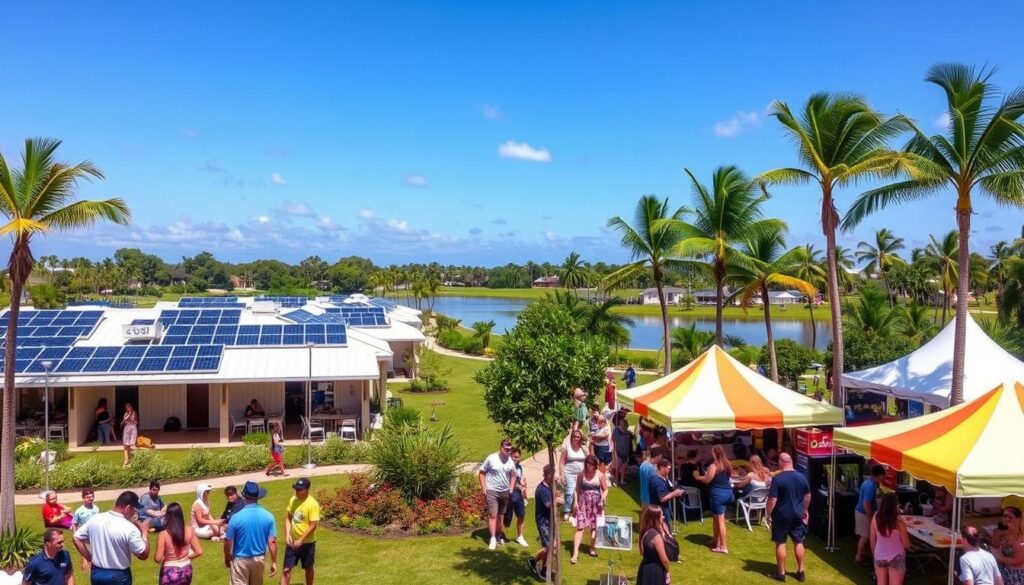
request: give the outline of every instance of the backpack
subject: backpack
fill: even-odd
[[[163,428],[164,432],[177,432],[181,430],[182,426],[181,422],[179,418],[175,416],[171,416],[167,418],[167,419]]]

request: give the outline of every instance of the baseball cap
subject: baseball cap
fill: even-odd
[[[294,483],[292,487],[297,490],[308,490],[310,487],[310,480],[307,478],[298,478]]]

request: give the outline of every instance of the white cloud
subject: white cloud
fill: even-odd
[[[492,120],[500,119],[502,116],[502,112],[498,106],[486,104],[477,104],[475,107],[485,119]]]
[[[425,188],[429,186],[429,179],[423,175],[417,174],[408,174],[403,177],[403,183],[407,186],[415,188]]]
[[[525,142],[517,142],[513,140],[509,140],[498,146],[499,156],[503,158],[511,158],[531,161],[536,162],[548,162],[552,160],[552,156],[550,152],[547,148],[535,148]]]
[[[933,120],[933,124],[936,128],[944,130],[948,128],[951,122],[950,116],[948,112],[945,112]]]
[[[554,232],[549,230],[544,232],[544,237],[547,242],[554,243],[563,242],[564,238]]]
[[[270,223],[270,218],[265,215],[261,215],[256,218],[256,219],[259,224],[265,225],[269,223]]]
[[[339,225],[329,216],[321,216],[316,223],[317,228],[324,232],[331,233],[336,233],[345,231],[344,227]]]
[[[200,137],[202,133],[198,130],[193,128],[184,128],[180,131],[182,136],[187,139],[195,139]]]
[[[271,183],[278,185],[283,185],[287,183],[283,176],[276,172],[270,174],[270,179]]]
[[[314,217],[317,215],[314,211],[307,203],[299,201],[294,202],[290,201],[284,201],[277,209],[278,212],[286,216],[299,217]]]
[[[408,232],[408,222],[405,220],[392,219],[387,222],[388,226],[398,231],[404,232]]]
[[[364,219],[372,219],[376,217],[376,216],[372,210],[363,208],[359,210],[357,214],[359,218]]]
[[[755,112],[743,112],[741,111],[728,120],[716,122],[713,127],[714,135],[725,138],[731,138],[747,130],[760,126],[762,117],[761,113]]]

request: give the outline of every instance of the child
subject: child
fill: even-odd
[[[276,469],[279,475],[287,476],[283,462],[283,451],[284,453],[283,438],[280,423],[274,423],[273,426],[271,441],[271,454],[272,460],[265,469],[266,476],[272,475],[272,471]]]
[[[88,487],[83,489],[81,493],[83,501],[83,504],[74,512],[71,530],[73,532],[83,525],[93,516],[100,513],[99,506],[94,504],[95,497],[93,488]]]
[[[524,537],[523,532],[528,494],[524,472],[520,463],[521,455],[521,451],[518,447],[514,447],[510,452],[510,456],[515,466],[517,478],[515,491],[511,494],[509,504],[506,509],[504,517],[504,525],[507,529],[511,524],[512,518],[514,513],[517,519],[517,535],[516,542],[522,546],[528,546],[527,542]]]

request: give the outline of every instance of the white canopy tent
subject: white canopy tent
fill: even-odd
[[[947,324],[938,335],[915,351],[895,361],[861,371],[842,374],[843,387],[893,395],[899,398],[920,401],[943,408],[948,407],[951,388],[955,319]],[[970,401],[989,391],[1006,379],[1024,380],[1024,364],[988,337],[974,319],[968,316],[967,324],[964,387],[964,400]]]

